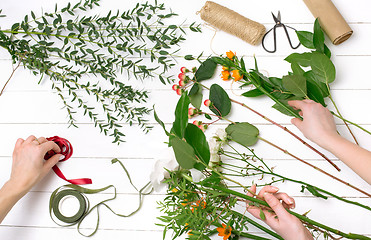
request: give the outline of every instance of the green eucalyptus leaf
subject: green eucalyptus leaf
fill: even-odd
[[[266,219],[266,217],[263,211],[261,210],[263,209],[259,209],[260,211],[259,216],[261,219],[261,220],[265,221]]]
[[[173,128],[172,128],[176,136],[177,136],[182,139],[184,136],[184,132],[187,126],[188,122],[188,107],[190,102],[189,97],[188,97],[186,92],[184,92],[181,96],[177,104],[175,112],[175,119],[173,123]]]
[[[305,97],[307,94],[306,79],[304,76],[298,75],[287,75],[282,78],[283,85],[287,90],[293,94],[298,97]]]
[[[313,42],[315,48],[318,52],[323,53],[324,53],[324,43],[325,37],[324,39],[324,34],[319,23],[319,21],[317,17],[314,24]]]
[[[204,133],[200,128],[193,124],[188,124],[186,128],[184,137],[186,140],[188,144],[192,146],[198,158],[206,165],[208,165],[210,158],[210,153],[209,146]],[[197,168],[201,171],[202,169]]]
[[[197,70],[195,74],[195,80],[199,82],[199,81],[206,80],[212,78],[215,72],[217,65],[217,63],[213,60],[210,58],[203,62]]]
[[[305,67],[309,67],[311,62],[311,57],[312,57],[311,53],[293,53],[284,59],[285,60],[290,63],[296,63],[300,65],[301,66]]]
[[[201,108],[203,95],[202,94],[202,89],[198,84],[194,84],[191,89],[188,96],[189,96],[190,102],[195,108],[199,109]]]
[[[250,90],[246,92],[241,94],[242,96],[247,97],[257,97],[265,94],[262,92],[260,91],[262,90],[257,89],[253,89],[251,90]]]
[[[313,33],[306,31],[296,31],[296,33],[301,44],[307,48],[310,49],[315,49],[315,47],[313,43]]]
[[[248,147],[253,145],[258,141],[259,131],[255,126],[246,122],[242,122],[240,123],[230,124],[225,130],[229,137],[234,141],[244,146]]]
[[[312,80],[311,79],[307,79],[307,87],[308,97],[316,102],[322,104],[325,108],[326,106],[322,92],[318,85]]]
[[[217,115],[220,116],[224,117],[224,116],[228,115],[231,109],[231,103],[230,99],[228,95],[222,87],[216,84],[213,84],[210,88],[209,94],[209,98],[212,103],[212,105],[210,108],[211,111]]]
[[[186,142],[182,140],[177,136],[172,136],[170,139],[170,144],[172,147],[177,161],[181,167],[185,169],[189,169],[193,168],[197,160],[193,147]]]
[[[157,114],[154,107],[153,106],[154,113],[154,117],[157,123],[159,123],[159,124],[163,129],[165,132],[167,136],[169,136],[169,132],[166,130],[165,125],[160,119]]]
[[[325,54],[314,52],[312,56],[311,65],[312,70],[314,74],[317,79],[318,80],[326,84],[328,84],[334,81],[336,76],[336,72],[335,67],[332,62]]]

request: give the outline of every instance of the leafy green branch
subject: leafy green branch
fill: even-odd
[[[127,84],[125,80],[132,77],[145,81],[149,78],[157,78],[163,83],[172,82],[175,78],[166,72],[175,65],[174,54],[179,51],[179,46],[185,39],[186,30],[200,32],[199,25],[193,23],[189,25],[182,24],[178,25],[166,23],[177,15],[159,3],[151,4],[147,2],[139,3],[131,9],[122,12],[119,10],[114,13],[110,10],[105,16],[93,15],[89,16],[88,11],[99,4],[99,0],[82,0],[74,5],[70,3],[60,9],[56,4],[54,11],[37,16],[33,11],[18,23],[14,23],[10,29],[0,29],[0,45],[8,51],[14,63],[30,71],[35,75],[40,76],[40,82],[48,79],[52,81],[52,87],[61,99],[68,116],[69,125],[76,126],[75,113],[75,107],[79,108],[104,134],[112,136],[115,142],[119,143],[123,141],[124,134],[121,129],[126,121],[129,125],[137,124],[146,132],[152,128],[147,123],[146,116],[151,110],[143,106],[148,97],[148,92],[144,90],[138,90]],[[88,101],[89,96],[94,96],[95,100],[99,107]],[[125,72],[127,77],[123,76]]]

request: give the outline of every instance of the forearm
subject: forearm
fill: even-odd
[[[367,182],[371,185],[371,152],[367,150],[362,148],[355,144],[338,135],[329,138],[326,142],[322,147],[334,154],[338,158],[342,161],[356,173]]]
[[[4,184],[4,185],[0,190],[0,224],[12,208],[18,201],[18,200],[24,196],[25,192],[21,192],[16,189],[10,182],[8,182]]]

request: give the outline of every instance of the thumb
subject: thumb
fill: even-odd
[[[271,194],[266,192],[265,194],[264,192],[264,199],[267,203],[272,209],[276,214],[278,217],[279,218],[285,217],[289,214],[278,199]]]
[[[64,155],[60,154],[56,154],[44,162],[44,164],[43,168],[45,172],[47,172],[55,165],[61,160],[64,159]]]

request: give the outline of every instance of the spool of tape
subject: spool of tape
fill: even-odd
[[[81,193],[75,190],[71,189],[67,189],[61,191],[57,193],[56,194],[51,202],[51,207],[55,217],[59,220],[65,223],[71,224],[75,224],[79,222],[80,219],[84,216],[87,211],[87,201],[84,195]],[[61,200],[69,196],[73,197],[77,199],[79,203],[79,208],[77,212],[72,216],[67,217],[61,213],[60,206]]]

